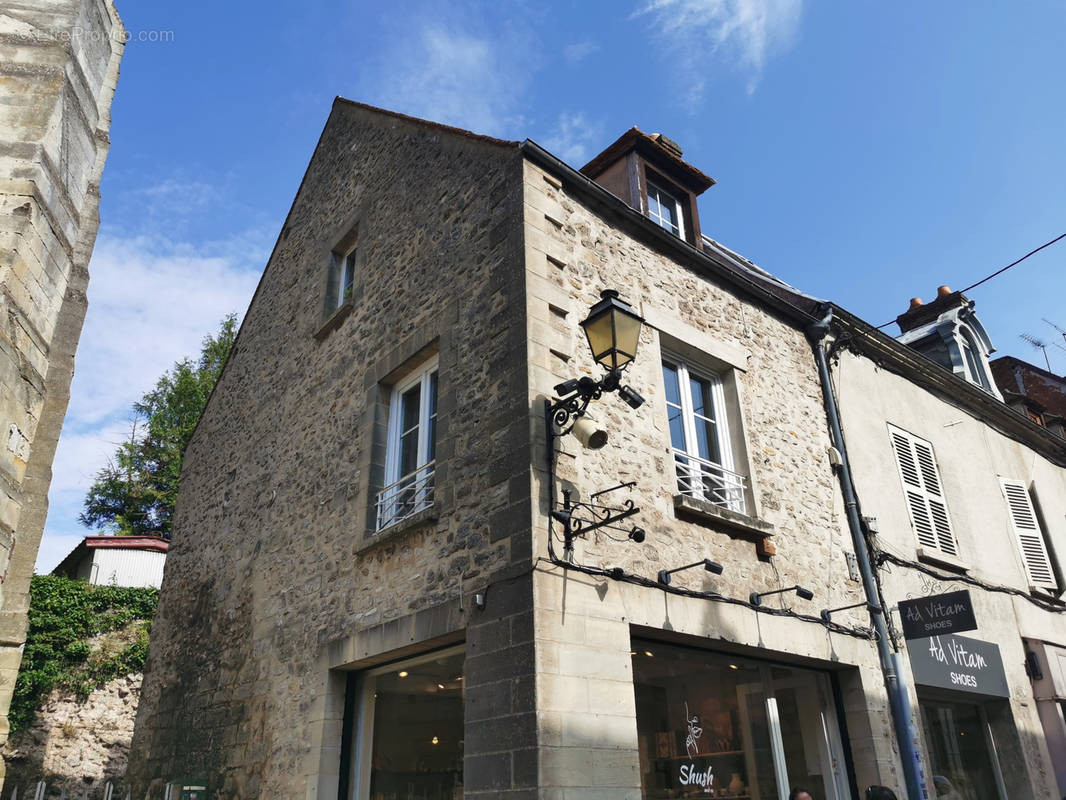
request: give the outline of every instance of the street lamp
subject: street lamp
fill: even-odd
[[[555,435],[562,436],[569,432],[584,415],[590,401],[599,398],[604,392],[616,392],[633,409],[639,408],[645,400],[631,387],[621,385],[621,374],[636,356],[643,320],[630,305],[621,300],[616,290],[609,289],[601,291],[601,300],[591,307],[587,318],[580,323],[585,332],[594,360],[607,371],[599,381],[587,376],[568,380],[555,386],[554,390],[560,399],[549,405],[549,418],[558,431]],[[583,443],[594,448],[601,447],[606,442],[604,437],[591,437],[591,431],[574,431],[582,434]]]

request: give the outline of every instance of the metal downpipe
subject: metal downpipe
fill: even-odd
[[[826,356],[822,343],[828,333],[833,311],[829,308],[824,319],[809,326],[806,332],[816,360],[833,445],[840,454],[841,463],[838,472],[849,528],[867,602],[877,607],[881,607],[868,547],[859,513],[859,509]],[[876,643],[885,686],[888,697],[909,800],[929,800],[916,742],[916,732],[912,723],[909,698],[905,687],[901,684],[898,670],[899,656],[892,651],[885,622],[889,609],[883,607],[882,614],[870,613],[871,622],[877,637]]]

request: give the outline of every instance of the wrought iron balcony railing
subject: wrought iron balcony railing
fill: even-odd
[[[674,449],[675,463],[680,494],[703,500],[739,513],[746,513],[746,477],[729,470],[718,464],[684,452]]]
[[[376,502],[376,530],[380,531],[412,516],[433,504],[435,481],[435,462],[431,461],[378,492]]]

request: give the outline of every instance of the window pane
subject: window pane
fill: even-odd
[[[695,424],[697,439],[697,455],[706,460],[721,464],[721,455],[714,424],[708,420],[696,419]]]
[[[406,391],[402,396],[401,401],[401,431],[407,431],[418,426],[419,418],[421,390],[421,385],[419,384]]]
[[[677,368],[674,366],[664,361],[662,365],[666,396],[667,403],[680,407],[680,394]]]
[[[714,413],[713,402],[711,394],[711,385],[709,381],[693,377],[690,377],[690,388],[694,413],[698,415],[714,419]]]
[[[345,258],[342,274],[341,283],[340,302],[343,303],[351,299],[352,288],[354,284],[355,270],[355,261],[356,255],[354,251]]]
[[[645,799],[654,800],[669,798],[741,797],[778,798],[766,712],[766,694],[759,667],[741,663],[732,658],[695,650],[639,641],[634,643],[633,667],[640,764]]]
[[[668,416],[671,440],[671,445],[676,449],[684,451],[686,447],[683,421],[680,407],[668,405]]]
[[[394,670],[376,677],[374,689],[374,718],[369,797],[402,800],[452,800],[463,796],[463,653],[449,656],[408,666],[401,664]]]
[[[398,477],[401,477],[410,473],[420,466],[418,462],[418,430],[416,428],[401,437]]]
[[[435,448],[437,408],[437,380],[438,376],[435,371],[429,378],[429,395],[428,402],[430,415],[427,424],[428,428],[427,435],[427,450],[426,463],[435,460]]]

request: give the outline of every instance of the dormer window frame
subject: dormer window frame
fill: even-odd
[[[682,239],[686,239],[686,232],[684,208],[680,199],[648,178],[645,185],[646,215],[664,229],[676,235]],[[663,214],[671,209],[676,218],[676,223]]]
[[[674,181],[668,178],[641,157],[639,182],[641,209],[642,213],[660,227],[684,241],[695,243],[694,236],[698,236],[698,225],[695,221],[695,197],[693,193],[682,188]],[[663,195],[673,201],[674,210],[678,217],[678,226],[679,230],[675,231],[669,223],[665,224],[661,216],[652,213],[652,198],[656,196],[656,202],[660,203]],[[657,196],[652,193],[657,192]]]

